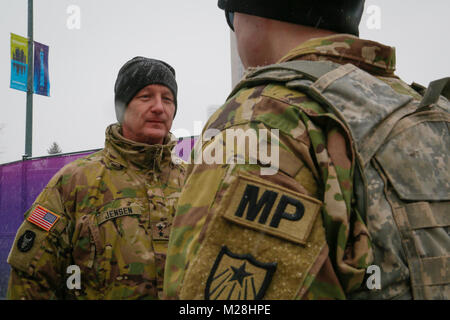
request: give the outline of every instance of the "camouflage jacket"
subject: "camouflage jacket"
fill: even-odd
[[[397,267],[405,267],[390,257],[402,258],[400,242],[393,243],[392,227],[379,219],[375,211],[367,218],[378,246],[374,251],[368,228],[355,203],[354,186],[356,165],[354,143],[346,125],[333,113],[310,96],[275,82],[234,91],[224,106],[209,119],[193,158],[199,154],[221,160],[225,165],[195,162],[188,172],[186,183],[180,198],[169,245],[164,284],[164,293],[167,298],[196,299],[322,299],[371,298],[352,293],[365,287],[366,269],[373,263],[386,266],[384,276]],[[289,52],[280,62],[295,60],[330,61],[341,64],[350,63],[376,76],[399,93],[421,99],[419,94],[395,76],[395,52],[393,48],[347,35],[337,35],[330,37],[310,40]],[[242,130],[235,136],[244,136],[251,131],[255,132],[259,151],[264,144],[279,145],[279,171],[274,175],[263,175],[261,170],[269,164],[260,154],[252,158],[250,150],[238,150],[244,140],[230,141],[236,137],[228,135],[229,130]],[[375,298],[392,298],[401,293],[390,288],[398,273],[382,278],[387,289]],[[385,261],[383,255],[388,250],[395,252]],[[267,138],[263,134],[265,129],[272,130]],[[408,282],[408,276],[400,281]],[[389,248],[394,243],[397,247]]]
[[[66,165],[54,176],[25,215],[26,219],[19,229],[8,259],[12,268],[7,297],[12,299],[158,299],[162,288],[164,265],[169,233],[180,189],[184,180],[184,165],[172,163],[171,152],[175,144],[167,137],[164,145],[148,145],[133,142],[124,138],[119,125],[110,125],[106,131],[105,149]],[[76,274],[80,270],[78,288]]]

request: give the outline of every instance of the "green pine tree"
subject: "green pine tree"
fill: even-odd
[[[62,149],[60,147],[57,142],[53,142],[53,144],[51,146],[47,151],[49,155],[52,155],[62,153]]]

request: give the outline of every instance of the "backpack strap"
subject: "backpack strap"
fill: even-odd
[[[450,77],[447,77],[431,82],[429,86],[426,90],[423,98],[419,105],[418,109],[422,108],[427,107],[438,102],[441,95],[450,100]]]
[[[240,89],[271,83],[279,83],[290,89],[297,90],[309,95],[320,103],[327,106],[350,130],[363,168],[376,152],[390,132],[397,121],[407,114],[415,111],[418,105],[402,108],[412,101],[412,97],[396,93],[389,85],[351,64],[342,65],[328,61],[303,61],[299,60],[257,68],[249,69],[242,80],[235,88],[228,98],[232,98]],[[376,127],[388,117],[390,121],[383,123],[383,130],[378,130],[377,136],[372,134]],[[393,112],[404,108],[394,117],[389,117]]]
[[[413,97],[396,93],[389,85],[355,66],[351,64],[347,64],[323,76],[311,86],[312,96],[325,102],[342,121],[349,127],[353,137],[359,159],[364,168],[383,143],[397,122],[403,117],[417,109],[417,102],[413,103]]]
[[[243,79],[234,89],[228,98],[232,98],[240,89],[271,83],[279,83],[290,89],[297,90],[309,95],[332,110],[334,114],[348,126],[353,137],[359,159],[364,168],[386,139],[398,121],[404,117],[436,103],[442,99],[441,95],[450,98],[450,77],[431,82],[421,102],[414,101],[412,97],[395,92],[389,85],[352,64],[341,65],[330,61],[304,61],[298,60],[257,68],[252,68],[247,71]]]

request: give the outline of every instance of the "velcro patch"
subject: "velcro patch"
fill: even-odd
[[[207,281],[205,289],[205,300],[262,300],[267,289],[277,268],[277,263],[264,263],[257,261],[251,254],[239,255],[233,253],[225,246],[223,246],[214,264]]]
[[[171,228],[170,229],[171,225],[168,221],[157,221],[159,222],[154,221],[156,222],[151,222],[152,236],[153,240],[158,241],[168,241]]]
[[[237,184],[232,195],[228,197],[229,203],[224,205],[226,209],[223,215],[224,218],[237,224],[297,243],[305,245],[322,204],[321,202],[315,199],[279,186],[272,184],[268,181],[255,177],[243,174],[239,175]]]
[[[31,248],[33,247],[34,241],[36,237],[36,233],[30,230],[26,230],[17,241],[17,247],[19,250],[20,251],[24,253],[30,251]]]
[[[123,207],[111,209],[106,210],[100,213],[97,217],[97,221],[98,225],[100,225],[105,222],[112,219],[124,216],[139,215],[141,214],[141,208],[137,206],[125,206],[127,207]]]
[[[39,205],[38,204],[27,218],[28,221],[33,224],[47,231],[47,232],[50,231],[60,218],[60,216],[45,208]]]

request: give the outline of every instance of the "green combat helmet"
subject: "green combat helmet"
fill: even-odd
[[[238,0],[218,0],[218,6],[225,11],[228,23],[233,30],[232,18],[234,12],[238,12],[267,18],[329,30],[341,33],[346,33],[358,36],[359,32],[358,28],[360,23],[364,8],[365,0],[286,0],[282,1],[260,0],[248,0],[244,1]]]

